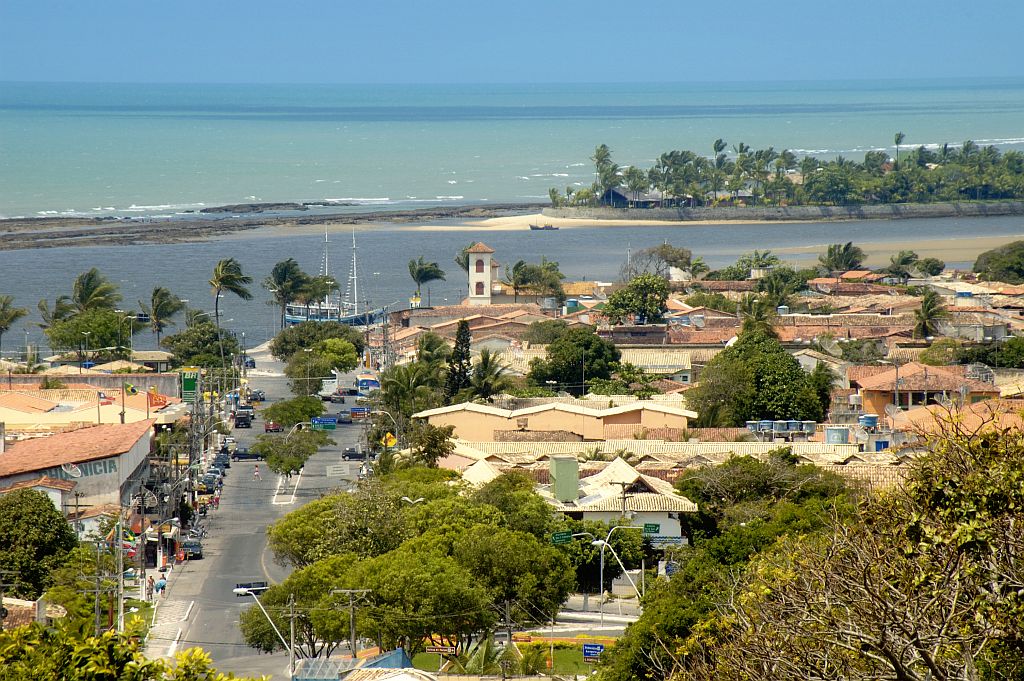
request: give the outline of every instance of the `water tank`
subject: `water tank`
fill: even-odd
[[[827,426],[825,433],[825,442],[828,444],[848,444],[849,440],[849,428],[845,426]]]
[[[862,402],[862,398],[860,394],[850,394],[848,402],[852,406],[861,406]]]
[[[791,309],[787,306],[785,305],[781,305],[777,307],[777,314],[780,315],[785,315],[789,314],[790,310]]]
[[[758,421],[746,421],[746,428],[751,432],[757,433],[758,429]]]
[[[790,432],[802,432],[802,422],[795,420],[788,420],[787,423],[787,430]]]
[[[879,418],[877,414],[869,414],[861,414],[858,420],[860,426],[871,429],[877,428]]]
[[[788,432],[788,422],[784,420],[775,420],[773,426],[773,430],[776,432]]]
[[[802,429],[806,434],[810,435],[815,433],[817,428],[817,423],[814,421],[802,421]]]

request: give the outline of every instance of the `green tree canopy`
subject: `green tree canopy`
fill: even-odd
[[[466,319],[458,321],[454,348],[448,360],[444,390],[446,400],[450,402],[462,391],[470,387],[470,380],[472,372],[471,355],[471,333]]]
[[[523,334],[522,339],[534,345],[546,345],[551,343],[558,339],[568,330],[569,326],[564,320],[558,319],[552,319],[540,321],[532,322]]]
[[[294,302],[302,291],[308,286],[310,278],[292,257],[275,264],[269,276],[264,279],[260,285],[271,294],[271,299],[267,304],[279,306],[280,311],[280,327],[284,329],[286,306]]]
[[[13,325],[17,320],[25,317],[28,313],[28,309],[15,306],[13,297],[9,295],[0,295],[0,348],[2,348],[2,340],[3,336]]]
[[[866,256],[862,249],[850,242],[843,244],[830,244],[825,254],[819,256],[819,261],[824,269],[829,272],[842,272],[858,268],[863,262]],[[913,259],[916,260],[916,254]]]
[[[325,322],[309,321],[287,327],[274,337],[270,345],[270,350],[273,356],[283,361],[287,361],[296,353],[305,348],[311,348],[319,342],[332,338],[345,340],[352,344],[358,354],[362,355],[365,340],[362,333],[350,326],[331,321]]]
[[[610,378],[615,365],[621,357],[613,343],[599,337],[591,328],[571,328],[560,338],[548,345],[546,359],[534,359],[531,363],[529,378],[538,386],[546,386],[550,380],[557,389],[565,390],[575,395],[584,394],[584,380]]]
[[[973,269],[983,280],[999,281],[1014,284],[1024,283],[1024,241],[1015,241],[982,253],[976,259]]]
[[[104,310],[113,310],[122,299],[117,285],[111,282],[95,267],[77,276],[73,284],[72,294],[68,301],[73,309],[77,312]]]
[[[278,401],[264,408],[261,412],[265,420],[271,420],[281,424],[286,428],[298,423],[309,422],[311,418],[323,415],[324,411],[323,403],[319,398],[312,396],[301,396],[286,400]]]
[[[112,310],[100,309],[92,309],[78,313],[63,321],[55,322],[45,330],[51,348],[58,352],[75,352],[81,358],[95,361],[118,356],[122,345],[134,331],[134,322],[122,323],[122,315]]]
[[[185,303],[164,287],[155,287],[152,292],[148,303],[139,300],[140,310],[150,318],[149,326],[155,335],[159,346],[162,332],[169,326],[174,324],[173,318],[185,308]]]
[[[212,322],[204,321],[190,325],[178,333],[162,339],[161,345],[174,354],[176,364],[184,366],[221,367],[220,353],[223,340],[223,349],[226,355],[235,356],[241,349],[236,339],[226,331],[218,329]]]
[[[0,495],[0,570],[5,571],[6,593],[33,600],[52,584],[52,571],[63,563],[77,544],[77,538],[63,515],[54,505],[47,495],[39,491],[24,489]]]
[[[659,320],[666,310],[666,304],[668,296],[668,285],[666,279],[654,274],[641,274],[633,279],[624,287],[614,292],[602,308],[602,313],[614,323],[620,324],[629,316],[640,323]]]

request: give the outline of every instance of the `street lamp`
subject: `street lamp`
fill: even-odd
[[[122,325],[126,320],[135,320],[137,315],[127,315],[119,318],[118,327],[118,343],[119,347],[123,348],[121,331]],[[130,348],[129,359],[131,359],[134,353],[133,350],[133,335],[131,332],[131,327],[129,324],[129,329],[130,333],[129,336]]]
[[[248,595],[253,597],[256,603],[265,616],[285,648],[289,651],[288,678],[293,680],[294,676],[294,621],[293,596],[289,596],[289,606],[292,607],[291,614],[291,645],[287,642],[260,601],[257,594],[252,589],[241,587],[233,589],[233,593],[240,596]]]
[[[307,395],[311,395],[313,393],[310,389],[310,358],[307,354],[306,359],[306,382],[305,386]],[[304,353],[312,353],[312,348],[303,348]]]
[[[405,502],[411,505],[414,505],[425,501],[424,497],[420,497],[414,500],[407,496],[401,497],[401,501]]]
[[[91,332],[87,331],[82,331],[81,334],[85,337],[84,344],[84,352],[82,356],[82,360],[80,362],[80,375],[83,369],[83,365],[87,356],[89,347],[88,346],[88,338]]]
[[[621,560],[612,548],[609,543],[610,538],[615,531],[621,529],[636,529],[643,530],[643,527],[633,526],[615,526],[610,529],[604,540],[595,538],[591,543],[594,546],[600,546],[600,574],[599,578],[600,582],[600,625],[604,626],[604,588],[603,575],[605,562],[604,553],[606,546],[613,554],[633,588],[636,590],[636,585],[626,571],[626,569]],[[638,597],[640,597],[639,591],[637,590]],[[581,535],[590,533],[580,533]]]

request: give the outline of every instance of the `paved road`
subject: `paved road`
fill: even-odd
[[[258,580],[274,583],[284,579],[291,569],[275,563],[272,552],[266,547],[266,527],[285,514],[330,491],[350,484],[347,478],[327,478],[327,467],[341,464],[341,449],[356,445],[362,429],[358,426],[341,426],[331,435],[337,444],[323,448],[307,462],[302,474],[288,483],[260,466],[262,481],[253,480],[254,461],[234,462],[226,475],[219,509],[208,514],[209,535],[204,541],[204,558],[175,569],[171,577],[167,595],[157,610],[156,621],[147,651],[150,655],[166,655],[192,647],[202,647],[211,654],[219,671],[246,675],[271,674],[276,678],[286,678],[287,655],[281,652],[271,655],[259,654],[244,644],[238,625],[240,611],[252,604],[252,596],[238,597],[231,592],[237,583]],[[251,377],[252,387],[266,390],[269,402],[288,398],[287,380],[279,374],[283,366],[263,354],[254,354],[259,369]],[[252,429],[239,429],[233,433],[241,446],[248,446],[263,430],[263,421],[258,417]],[[346,466],[354,477],[356,466]]]

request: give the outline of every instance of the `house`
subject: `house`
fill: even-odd
[[[601,195],[600,200],[601,205],[617,208],[656,208],[661,207],[663,201],[661,192],[656,190],[651,192],[632,192],[622,186],[608,189]]]
[[[42,477],[75,482],[75,496],[82,505],[117,504],[128,504],[148,474],[148,458],[153,432],[154,420],[145,420],[134,423],[98,425],[44,437],[20,441],[7,448],[0,458],[0,489],[29,481],[37,481]]]
[[[579,462],[575,456],[555,456],[550,459],[550,485],[540,488],[540,495],[556,510],[571,518],[605,523],[613,525],[628,517],[630,525],[642,530],[645,537],[660,546],[682,544],[684,539],[680,515],[698,512],[697,504],[677,493],[671,483],[639,472],[622,458],[616,458],[596,475],[580,478]]]
[[[597,332],[599,336],[616,344],[650,344],[661,345],[668,342],[667,325],[663,324],[635,324],[629,325],[603,326],[599,327]]]
[[[900,409],[909,409],[915,406],[950,403],[956,401],[967,404],[998,397],[1001,391],[994,384],[968,378],[963,371],[963,367],[935,367],[913,362],[902,366],[864,367],[849,367],[848,374],[851,388],[857,388],[864,413],[883,415],[888,405],[898,405]]]
[[[72,384],[64,389],[40,389],[38,384],[15,384],[11,390],[0,386],[0,422],[5,423],[9,433],[60,431],[72,426],[79,427],[84,424],[111,423],[131,423],[154,418],[158,424],[171,424],[183,416],[186,407],[179,398],[162,395],[155,391],[140,390],[128,395],[123,385],[116,388],[107,388],[86,384]]]
[[[413,418],[423,419],[435,426],[454,426],[454,437],[464,440],[479,441],[541,439],[606,440],[606,431],[638,433],[645,430],[658,429],[686,429],[689,421],[697,416],[695,412],[651,401],[638,401],[620,406],[602,408],[560,403],[550,403],[514,410],[501,409],[493,406],[467,402],[414,413]]]
[[[76,481],[58,479],[44,474],[34,478],[26,479],[0,487],[0,496],[22,489],[29,489],[44,493],[61,513],[65,513],[74,506],[74,498],[73,493],[77,485]]]

